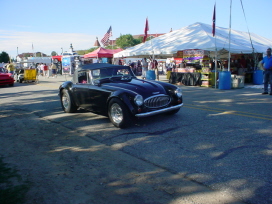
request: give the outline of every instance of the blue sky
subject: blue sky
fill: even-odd
[[[61,54],[61,47],[65,51],[69,49],[70,43],[72,43],[75,50],[87,49],[92,48],[97,36],[100,41],[110,26],[112,26],[113,35],[110,39],[114,39],[123,34],[133,34],[131,35],[143,34],[146,16],[149,20],[149,33],[168,33],[171,29],[175,30],[197,22],[212,24],[213,7],[216,2],[216,26],[227,28],[229,27],[230,11],[230,0],[139,0],[135,1],[129,0],[79,0],[75,1],[67,0],[48,0],[44,1],[30,0],[0,0],[1,10],[0,15],[1,19],[0,34],[0,52],[5,51],[12,57],[16,57],[18,48],[18,53],[28,52],[32,52],[32,42],[35,52],[39,51],[49,55],[54,51]],[[272,40],[271,16],[272,0],[242,0],[246,16],[245,20],[241,4],[241,0],[232,0],[232,29],[243,31],[248,31]]]

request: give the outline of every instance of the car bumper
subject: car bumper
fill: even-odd
[[[14,84],[14,80],[10,79],[6,79],[8,80],[0,80],[0,85],[2,86],[3,85],[7,85]]]
[[[146,117],[155,115],[163,113],[167,113],[167,112],[175,110],[181,108],[183,105],[183,103],[178,105],[169,107],[163,109],[157,110],[150,112],[136,114],[135,116],[140,118],[141,117]]]

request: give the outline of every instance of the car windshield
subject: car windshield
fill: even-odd
[[[132,77],[134,76],[132,72],[129,68],[126,67],[122,68],[118,67],[120,68],[105,68],[92,70],[92,75],[94,79],[112,78],[113,77]]]
[[[0,67],[0,73],[6,73],[6,70],[5,69]]]

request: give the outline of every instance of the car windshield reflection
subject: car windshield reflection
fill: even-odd
[[[126,78],[126,79],[134,77],[134,76],[130,69],[126,68],[107,68],[103,69],[96,69],[91,71],[92,73],[93,79],[103,79],[107,78],[111,79],[118,78],[122,79]]]

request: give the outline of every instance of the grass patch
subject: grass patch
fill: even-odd
[[[7,164],[3,162],[3,158],[1,156],[0,158],[0,204],[20,204],[24,203],[26,194],[29,189],[29,186],[27,182],[23,182],[21,176],[19,175],[17,170],[9,167],[8,166]]]

